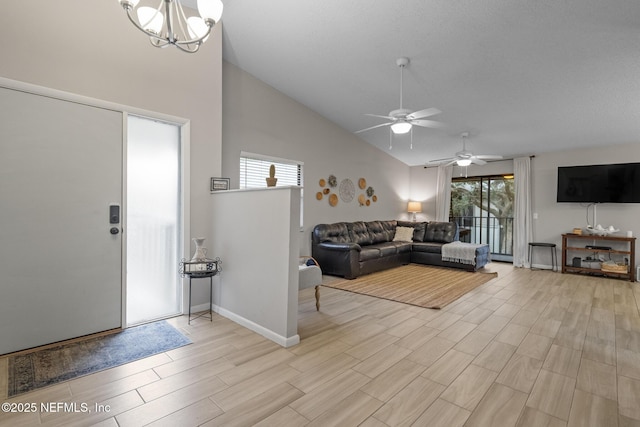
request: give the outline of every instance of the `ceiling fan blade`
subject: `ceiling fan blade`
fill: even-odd
[[[442,128],[445,126],[443,123],[435,121],[429,120],[410,120],[410,123],[418,126],[430,128]]]
[[[367,128],[353,132],[357,134],[363,132],[377,128],[390,125],[393,123],[391,122],[387,123],[385,123],[377,125]]]
[[[436,159],[427,161],[426,164],[440,164],[450,162],[449,164],[450,164],[457,161],[459,159],[456,157],[450,157],[448,158]]]
[[[364,114],[367,116],[382,118],[384,118],[390,120],[395,120],[395,118],[390,116],[386,116],[373,114]]]
[[[479,165],[486,165],[487,163],[486,161],[479,158],[477,157],[479,156],[474,156],[470,159],[472,163]]]
[[[441,113],[441,111],[436,108],[427,108],[429,109],[425,109],[417,111],[416,111],[407,115],[407,119],[411,120],[415,119],[424,118],[435,115]]]
[[[498,160],[503,159],[503,156],[499,155],[479,155],[474,157],[486,160]]]

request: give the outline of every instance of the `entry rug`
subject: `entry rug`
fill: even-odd
[[[416,264],[410,264],[391,269],[362,276],[352,280],[340,280],[322,284],[325,286],[427,308],[440,309],[454,301],[475,288],[497,277],[497,273],[471,272],[450,268],[427,266]]]
[[[126,329],[121,332],[48,348],[24,355],[10,356],[8,363],[8,397],[12,396],[121,365],[153,355],[190,344],[190,340],[164,320]]]

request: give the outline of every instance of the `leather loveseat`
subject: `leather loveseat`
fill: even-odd
[[[483,267],[489,260],[489,247],[485,246],[476,249],[475,263],[471,264],[442,260],[442,245],[459,240],[457,224],[453,222],[413,222],[390,220],[362,222],[343,222],[331,224],[320,224],[315,226],[312,233],[312,255],[319,262],[324,274],[340,276],[350,279],[366,274],[410,263],[418,263],[439,266],[453,267],[473,271]],[[397,227],[409,227],[413,229],[412,235],[406,240],[395,240]]]

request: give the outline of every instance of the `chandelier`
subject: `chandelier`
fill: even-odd
[[[182,0],[160,0],[158,7],[138,6],[139,0],[117,0],[126,12],[128,17],[135,27],[149,36],[152,45],[160,48],[172,45],[185,52],[194,53],[198,51],[202,43],[206,41],[213,27],[221,18],[224,4],[219,0],[197,0],[197,8],[200,16],[187,16],[182,5]]]

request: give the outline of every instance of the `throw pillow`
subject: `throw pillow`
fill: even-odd
[[[399,241],[410,242],[412,241],[414,229],[411,227],[396,227],[395,237],[394,235],[393,241]]]

